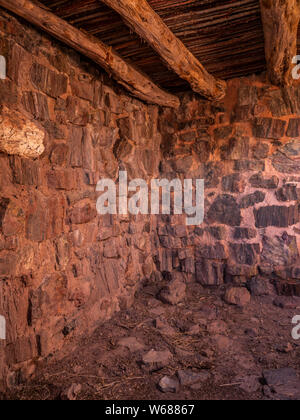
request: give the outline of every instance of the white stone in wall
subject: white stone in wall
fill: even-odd
[[[6,340],[6,321],[4,317],[0,315],[0,340]]]
[[[17,111],[9,110],[7,108],[3,108],[0,117],[0,151],[12,155],[16,155],[27,158],[37,158],[45,151],[44,142],[45,133],[40,128]]]
[[[4,56],[0,55],[0,79],[5,80],[6,78],[6,60]]]

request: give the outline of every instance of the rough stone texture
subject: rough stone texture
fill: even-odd
[[[183,386],[190,387],[200,382],[205,382],[210,377],[210,373],[208,372],[202,372],[198,373],[191,370],[181,370],[177,372],[177,375],[181,386]]]
[[[300,118],[296,118],[294,119],[290,119],[288,128],[287,132],[287,136],[295,138],[296,137],[300,137]]]
[[[254,125],[253,132],[254,136],[259,138],[274,139],[280,139],[284,136],[285,132],[286,125],[286,121],[276,119],[268,118],[257,118]]]
[[[215,222],[231,226],[240,226],[242,218],[241,217],[241,213],[238,205],[234,197],[229,195],[222,195],[217,198],[214,202],[210,208],[208,212],[208,217],[209,221],[213,223]]]
[[[262,265],[271,265],[277,267],[290,266],[294,264],[298,259],[299,255],[297,244],[297,238],[294,236],[289,236],[286,232],[279,236],[280,235],[273,237],[263,236],[263,248],[261,257],[261,261]]]
[[[44,139],[45,135],[44,131],[31,121],[26,118],[20,113],[14,110],[10,110],[4,106],[0,114],[0,152],[4,152],[10,155],[18,155],[25,158],[36,158],[43,154],[45,149],[44,144]]]
[[[256,221],[256,227],[260,228],[264,228],[270,226],[280,227],[282,228],[291,226],[296,225],[299,221],[299,205],[294,206],[270,206],[262,207],[258,210],[254,210],[254,213]]]
[[[167,304],[175,305],[182,301],[184,299],[186,290],[186,285],[183,281],[182,276],[175,276],[171,281],[165,288],[160,291],[159,298],[165,303],[169,303]]]
[[[272,161],[273,166],[278,172],[286,174],[295,174],[299,173],[300,167],[300,148],[299,139],[295,139],[284,145],[278,149],[277,153],[274,154]]]
[[[274,176],[269,179],[264,179],[262,173],[260,173],[252,176],[249,181],[252,187],[256,188],[267,189],[272,189],[277,188],[279,183],[279,179],[275,176]]]
[[[247,244],[244,243],[240,244],[230,244],[230,250],[231,260],[235,261],[237,264],[244,265],[255,266],[258,262],[258,255],[260,251],[260,247],[259,244]]]
[[[234,231],[234,239],[239,240],[239,239],[243,240],[248,239],[248,240],[256,238],[257,234],[257,232],[255,229],[251,228],[236,228]]]
[[[159,253],[158,259],[169,270],[181,271],[186,259],[191,265],[193,256],[196,268],[193,278],[204,286],[217,286],[229,283],[240,286],[245,286],[262,271],[268,278],[273,278],[279,267],[286,266],[289,273],[296,270],[295,265],[299,257],[300,242],[299,215],[300,155],[300,142],[297,123],[299,118],[297,100],[300,90],[299,86],[289,89],[282,90],[265,85],[262,78],[245,82],[233,81],[229,83],[229,93],[222,104],[210,104],[190,96],[184,97],[182,108],[174,115],[173,111],[165,110],[160,123],[160,130],[162,134],[162,152],[164,158],[180,159],[190,156],[190,148],[186,147],[187,143],[192,146],[196,142],[199,127],[212,144],[208,160],[202,161],[198,156],[194,156],[194,165],[186,167],[185,174],[180,175],[180,179],[192,177],[205,178],[205,223],[199,227],[189,227],[187,237],[180,239],[185,252],[181,252],[180,243],[164,239],[168,246],[167,252]],[[298,280],[290,276],[276,280],[277,290],[287,294],[297,293]],[[163,218],[159,224],[159,231],[171,232],[168,227],[183,223],[184,216],[172,216],[167,218]],[[175,175],[165,163],[160,166],[164,176]],[[246,287],[237,290],[249,298]],[[238,95],[237,101],[231,94],[232,90],[237,89]]]
[[[256,191],[255,193],[247,195],[242,197],[240,204],[240,206],[242,209],[246,209],[247,208],[252,207],[256,204],[258,204],[264,202],[266,195],[265,193],[260,191]]]
[[[280,201],[285,202],[298,201],[300,198],[300,190],[298,187],[297,189],[297,184],[286,184],[276,192],[276,196],[279,202]]]
[[[270,281],[264,278],[257,276],[258,277],[254,277],[249,280],[247,286],[252,296],[259,296],[270,295],[275,294],[275,290]]]
[[[298,376],[296,371],[292,368],[283,368],[281,369],[264,371],[263,374],[264,379],[271,392],[280,400],[285,400],[283,401],[292,400],[300,400],[300,380]]]
[[[204,259],[201,260],[196,263],[196,280],[200,283],[205,286],[219,286],[224,283],[224,279],[225,261],[219,261]]]
[[[250,303],[251,298],[250,294],[246,288],[238,287],[232,287],[226,291],[226,293],[224,297],[225,303],[226,301],[229,305],[230,304],[238,306],[243,307]]]
[[[177,379],[178,378],[173,378],[166,376],[164,376],[159,382],[158,386],[162,393],[175,393],[179,391],[179,383]]]
[[[157,272],[152,256],[156,225],[152,217],[110,216],[100,217],[96,211],[96,184],[102,178],[118,179],[118,168],[127,169],[129,176],[149,179],[158,176],[160,145],[160,135],[158,131],[158,109],[128,97],[96,68],[73,52],[44,36],[30,26],[0,11],[0,38],[6,40],[10,46],[7,50],[8,78],[0,81],[0,105],[1,109],[0,144],[0,312],[7,319],[7,341],[1,342],[0,371],[0,389],[4,387],[6,369],[58,351],[68,340],[91,332],[100,323],[111,317],[114,312],[130,306],[134,295],[141,281],[148,279]],[[115,144],[125,137],[126,133],[130,145],[117,154]],[[124,125],[119,120],[128,121],[127,134]]]

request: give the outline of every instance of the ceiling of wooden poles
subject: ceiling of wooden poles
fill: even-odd
[[[264,48],[264,37],[260,11],[259,0],[148,0],[149,4],[158,14],[173,32],[190,50],[200,61],[210,73],[216,77],[228,80],[235,77],[241,77],[256,73],[260,73],[266,69]],[[125,25],[121,17],[99,0],[38,0],[53,12],[73,25],[95,36],[112,47],[122,56],[135,64],[150,76],[152,80],[162,87],[172,92],[178,92],[191,89],[188,83],[181,79],[163,63],[158,54]],[[300,30],[297,42],[300,48]]]

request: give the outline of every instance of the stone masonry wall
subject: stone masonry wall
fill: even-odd
[[[222,103],[210,104],[190,96],[186,96],[178,113],[168,110],[164,111],[164,117],[160,119],[163,157],[161,172],[170,179],[178,176],[182,178],[203,178],[205,182],[205,223],[198,227],[185,227],[185,216],[163,216],[158,231],[160,250],[157,256],[158,267],[169,276],[176,271],[183,272],[182,276],[188,281],[196,280],[205,286],[218,286],[228,283],[244,285],[254,276],[263,275],[273,280],[279,293],[300,294],[300,266],[299,261],[300,239],[300,215],[299,210],[300,188],[300,85],[283,90],[266,85],[261,77],[229,81],[227,96]]]
[[[150,277],[155,267],[152,256],[152,231],[156,229],[149,217],[140,218],[109,216],[99,217],[96,211],[96,183],[102,178],[118,179],[118,168],[128,170],[129,176],[147,179],[158,174],[160,158],[160,136],[157,130],[158,109],[130,98],[121,90],[117,90],[106,75],[73,52],[5,13],[0,12],[0,54],[7,59],[7,80],[0,80],[0,104],[5,115],[16,111],[29,121],[33,121],[45,134],[45,151],[39,159],[27,159],[0,153],[0,315],[5,316],[7,323],[7,342],[0,341],[0,379],[6,366],[20,366],[30,360],[47,355],[58,349],[74,336],[88,334],[96,324],[109,318],[114,312],[131,304],[136,289],[143,279]]]
[[[118,87],[99,69],[72,51],[4,12],[0,12],[0,55],[6,56],[8,67],[7,80],[0,80],[1,114],[17,113],[45,133],[43,154],[34,160],[0,153],[0,313],[7,319],[7,341],[0,341],[0,388],[5,386],[8,370],[26,366],[28,362],[51,354],[82,334],[89,334],[97,324],[111,317],[114,312],[130,306],[137,288],[145,281],[179,276],[187,283],[196,281],[205,286],[217,286],[234,283],[243,286],[258,275],[264,275],[274,280],[279,293],[299,293],[300,267],[298,261],[300,245],[300,87],[295,87],[282,91],[264,84],[261,77],[235,80],[229,82],[227,98],[221,103],[211,104],[192,95],[184,95],[179,111],[148,106],[130,97]],[[205,222],[202,226],[186,227],[185,216],[99,217],[96,212],[96,182],[103,177],[118,180],[118,169],[127,169],[130,178],[205,178]]]

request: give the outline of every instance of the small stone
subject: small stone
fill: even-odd
[[[28,380],[33,378],[36,372],[36,365],[34,362],[30,362],[30,363],[25,365],[21,370],[21,376],[23,380]]]
[[[135,337],[127,337],[119,340],[118,345],[122,347],[125,347],[132,352],[137,352],[142,350],[145,348],[144,344],[140,343]]]
[[[255,229],[249,228],[236,228],[234,231],[234,239],[238,240],[253,239],[257,237],[257,232]]]
[[[293,310],[294,309],[300,308],[300,299],[295,297],[287,297],[282,296],[275,298],[275,300],[273,302],[275,306],[280,308],[283,309]]]
[[[260,172],[252,176],[249,180],[250,184],[255,188],[272,189],[274,189],[278,187],[279,183],[279,178],[275,176],[271,176],[273,177],[267,179],[262,176],[264,175]]]
[[[172,360],[173,356],[169,350],[163,351],[156,351],[152,349],[152,350],[147,353],[143,356],[142,361],[145,367],[151,371],[159,370],[160,369],[167,366],[171,360]]]
[[[49,112],[48,100],[46,96],[38,92],[37,92],[28,91],[23,93],[22,100],[22,104],[26,111],[30,113],[34,118],[35,120],[44,121],[48,120],[50,119]]]
[[[263,372],[263,376],[268,386],[276,386],[280,385],[284,383],[293,382],[298,380],[298,377],[296,371],[292,368],[283,368],[281,369],[267,370]]]
[[[294,206],[271,206],[261,207],[258,209],[254,209],[254,213],[256,225],[257,228],[265,228],[271,226],[283,228],[295,225],[300,221],[300,215],[298,205]]]
[[[54,72],[46,67],[37,63],[34,63],[31,68],[30,74],[32,83],[40,90],[52,97],[55,98],[67,92],[68,78],[63,74]]]
[[[182,301],[184,300],[186,292],[186,285],[181,279],[177,278],[176,278],[170,282],[166,287],[162,289],[159,295],[159,299],[163,302],[172,305],[176,305]]]
[[[200,382],[191,386],[190,389],[194,391],[198,391],[202,389],[204,384],[202,383],[205,382],[205,381],[201,382]],[[207,380],[210,379],[210,375],[211,376],[210,374],[208,378],[207,376]]]
[[[260,140],[253,148],[253,157],[256,159],[265,159],[268,157],[269,151],[269,145],[266,143],[262,143]]]
[[[68,213],[69,218],[71,223],[74,224],[85,224],[93,220],[97,215],[96,209],[93,208],[90,204],[86,204],[86,205],[75,207],[69,210]]]
[[[244,180],[240,175],[239,173],[235,173],[226,176],[222,178],[222,187],[223,191],[227,192],[236,193],[242,193],[245,191],[245,187],[246,185]]]
[[[270,236],[264,235],[262,238],[263,249],[261,255],[261,262],[260,269],[261,273],[265,276],[271,276],[275,269],[270,267],[286,267],[290,266],[292,261],[297,259],[299,255],[297,244],[297,240],[295,236],[290,236],[285,232],[280,236]],[[288,291],[286,287],[287,283],[279,282],[275,282],[278,295],[285,295]],[[278,278],[282,280],[287,280],[290,275],[289,273],[288,276],[284,275],[283,279],[280,274]],[[289,297],[294,294],[289,293]]]
[[[261,277],[255,277],[253,278],[252,278],[248,281],[247,286],[250,291],[252,296],[263,296],[274,295],[275,291],[274,287],[270,282],[270,281]]]
[[[219,242],[216,242],[213,246],[210,244],[204,244],[206,243],[201,244],[201,247],[196,248],[196,257],[199,258],[209,259],[218,260],[224,260],[228,258],[227,252],[223,244]]]
[[[289,125],[287,131],[287,135],[288,137],[292,137],[297,138],[295,137],[300,137],[300,119],[298,118],[292,118],[291,120],[290,118]]]
[[[265,200],[266,194],[260,191],[257,191],[252,194],[247,195],[242,197],[240,204],[240,208],[245,209],[254,206],[254,205],[262,202]]]
[[[267,398],[271,400],[275,400],[276,399],[270,388],[271,387],[265,386],[263,386],[263,395]]]
[[[276,191],[276,196],[278,201],[284,202],[295,201],[299,200],[300,196],[298,187],[297,186],[297,185],[290,184],[286,184],[281,188]]]
[[[279,139],[283,137],[287,123],[285,123],[287,122],[282,120],[269,118],[256,118],[254,127],[253,128],[253,133],[254,137],[260,138],[271,139]]]
[[[263,372],[263,376],[266,383],[269,387],[272,393],[277,394],[279,399],[288,400],[300,400],[300,381],[296,371],[292,368],[284,368],[282,369],[272,370],[268,370]]]
[[[258,262],[258,258],[260,251],[260,245],[255,243],[253,244],[242,243],[238,244],[234,243],[230,243],[230,255],[231,259],[240,265],[247,265],[252,267],[256,265]]]
[[[197,373],[190,370],[179,370],[177,373],[178,378],[181,385],[189,387],[194,385],[200,382],[204,382],[210,378],[210,373],[206,371],[200,372]]]
[[[212,223],[216,222],[227,225],[236,227],[241,225],[242,218],[240,209],[234,197],[230,195],[220,195],[214,202],[210,208],[208,212],[208,221]]]
[[[239,387],[245,392],[251,394],[249,393],[254,393],[258,391],[261,387],[261,385],[259,381],[259,377],[252,375],[241,378],[237,378],[236,382],[240,382],[240,383]]]
[[[244,307],[249,304],[251,300],[251,296],[247,289],[243,288],[234,287],[227,290],[224,299],[226,303],[239,306]]]
[[[177,393],[179,390],[179,383],[177,379],[166,376],[162,378],[159,383],[158,386],[161,392],[166,393]]]
[[[220,260],[213,260],[204,258],[200,258],[196,264],[196,281],[205,286],[219,286],[224,283],[224,275],[225,265],[224,261]]]
[[[66,400],[73,401],[77,400],[78,396],[80,393],[82,389],[82,388],[81,384],[77,384],[73,383],[70,387],[63,391],[62,390],[61,396],[61,400]]]

